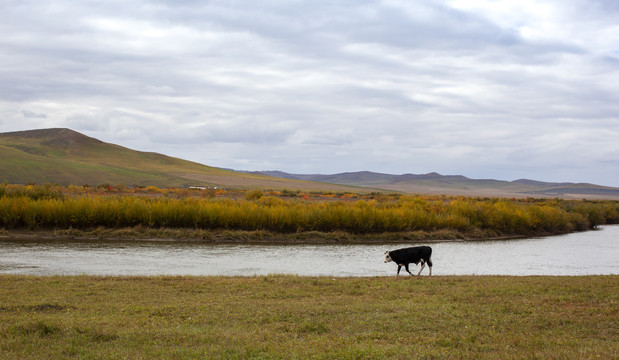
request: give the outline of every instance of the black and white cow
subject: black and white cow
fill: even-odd
[[[431,260],[432,248],[428,246],[419,246],[415,247],[406,248],[385,252],[385,258],[384,262],[387,263],[392,261],[398,264],[397,275],[398,277],[402,266],[404,266],[406,270],[411,276],[413,275],[409,270],[409,264],[413,262],[416,266],[420,261],[422,265],[417,275],[419,275],[424,268],[426,263],[428,264],[430,277],[433,265]]]

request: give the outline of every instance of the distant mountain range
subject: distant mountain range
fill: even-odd
[[[442,175],[435,172],[424,174],[411,174],[395,175],[365,171],[340,173],[331,175],[315,174],[292,174],[279,171],[262,171],[250,173],[283,178],[364,187],[369,187],[408,193],[422,193],[455,194],[479,196],[518,196],[528,195],[535,196],[554,196],[579,198],[586,197],[605,198],[619,198],[619,188],[600,186],[595,184],[562,182],[561,183],[536,181],[527,179],[521,179],[513,181],[506,181],[490,179],[471,179],[461,175]]]
[[[368,192],[379,191],[413,193],[509,197],[516,196],[536,196],[576,198],[596,198],[619,199],[619,188],[580,183],[550,183],[524,179],[513,181],[506,181],[487,179],[472,179],[459,175],[441,175],[436,173],[392,175],[365,171],[327,175],[317,174],[292,174],[279,171],[250,172],[221,169],[152,152],[143,152],[104,142],[66,128],[45,129],[0,133],[0,182],[17,183],[55,183],[63,185],[97,185],[104,184],[132,186],[183,187],[195,186],[287,190],[349,192]]]

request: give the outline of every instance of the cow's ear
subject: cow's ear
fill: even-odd
[[[386,250],[385,255],[389,254],[389,251],[387,251]]]

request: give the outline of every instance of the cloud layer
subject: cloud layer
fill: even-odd
[[[376,1],[139,1],[74,2],[58,0],[48,4],[30,0],[1,2],[0,7],[0,131],[66,126],[100,139],[140,150],[155,151],[215,166],[253,170],[275,169],[299,173],[329,173],[368,170],[398,174],[436,172],[485,178],[588,182],[619,187],[619,7],[615,1],[515,1],[464,0],[415,2],[394,0]]]

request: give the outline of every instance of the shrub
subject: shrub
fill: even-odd
[[[13,187],[2,185],[0,189],[0,228],[63,228],[124,227],[131,226],[241,230],[263,230],[283,233],[312,231],[366,234],[389,232],[433,231],[445,229],[471,233],[521,234],[554,233],[582,230],[603,224],[619,222],[618,202],[587,202],[499,200],[487,199],[402,196],[395,201],[358,200],[354,201],[306,201],[299,198],[288,199],[264,195],[261,191],[248,192],[244,199],[188,197],[114,196],[88,196],[75,194],[66,197],[53,187],[35,187],[31,186]]]

